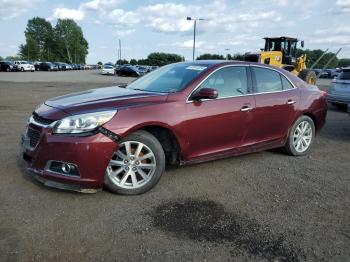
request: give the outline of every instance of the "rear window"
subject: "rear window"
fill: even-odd
[[[285,90],[293,89],[294,88],[290,81],[286,79],[286,76],[285,78],[282,74],[281,77],[283,88]]]
[[[338,79],[343,80],[350,80],[350,69],[347,69],[342,72],[340,74],[338,78]]]

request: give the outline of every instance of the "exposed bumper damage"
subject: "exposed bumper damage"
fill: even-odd
[[[103,187],[105,171],[112,155],[118,148],[117,142],[119,138],[116,134],[104,128],[100,128],[96,133],[85,136],[54,135],[51,128],[39,126],[30,123],[27,128],[26,132],[22,135],[21,144],[21,157],[26,163],[26,170],[30,173],[33,178],[47,186],[61,189],[81,192],[86,193],[93,193]]]

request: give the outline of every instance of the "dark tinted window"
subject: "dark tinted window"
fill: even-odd
[[[338,79],[343,80],[350,80],[350,69],[344,69],[343,72],[341,72],[338,78]]]
[[[247,76],[246,67],[236,66],[232,66],[230,67],[222,68],[214,73],[208,78],[203,82],[200,88],[213,88],[217,90],[219,98],[233,96],[237,96],[244,95],[248,93],[247,82]]]
[[[259,93],[272,92],[279,91],[283,90],[282,85],[280,74],[276,71],[269,69],[257,67],[252,67],[256,80],[256,88],[257,88],[256,92]]]
[[[293,89],[294,88],[293,86],[287,78],[282,75],[281,76],[283,88],[285,90]]]

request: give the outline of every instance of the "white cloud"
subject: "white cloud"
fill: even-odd
[[[140,20],[135,12],[129,12],[131,11],[126,12],[122,9],[114,9],[108,14],[108,18],[111,23],[118,27],[124,26],[123,27],[132,25],[136,24],[140,22]]]
[[[92,0],[82,4],[80,7],[83,10],[100,11],[98,12],[106,13],[110,10],[114,8],[124,1],[125,0]]]
[[[318,38],[310,40],[310,43],[321,44],[327,44],[343,46],[350,46],[350,36],[336,35],[328,35],[326,36],[318,37]]]
[[[267,22],[274,23],[282,20],[282,16],[274,10],[263,11],[260,7],[246,7],[228,5],[228,1],[222,0],[216,0],[200,5],[196,4],[174,3],[160,3],[144,5],[132,10],[125,10],[117,7],[125,0],[92,0],[82,4],[76,9],[58,8],[54,10],[53,18],[70,18],[78,20],[93,16],[95,21],[98,23],[110,24],[118,28],[118,30],[127,30],[134,29],[136,25],[141,24],[157,32],[174,33],[179,33],[192,32],[193,28],[193,21],[186,21],[187,16],[204,18],[206,20],[198,22],[198,33],[209,32],[235,32],[243,27],[248,31]]]
[[[80,10],[75,9],[59,8],[55,8],[53,12],[53,18],[58,19],[72,19],[78,21],[83,20],[85,16],[84,12],[83,12]]]
[[[32,1],[24,0],[15,0],[17,1],[11,0],[0,0],[0,21],[3,20],[9,20],[15,18],[24,13],[35,6],[40,0],[30,0]]]
[[[128,29],[126,30],[119,30],[115,31],[113,35],[116,37],[123,37],[131,34],[135,32],[135,29]]]
[[[336,3],[337,6],[343,10],[341,11],[350,11],[350,0],[337,0]]]

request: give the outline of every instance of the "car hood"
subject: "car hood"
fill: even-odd
[[[114,109],[133,106],[139,106],[147,104],[151,104],[165,102],[168,94],[162,93],[148,92],[123,88],[115,86],[116,87],[110,87],[94,89],[62,96],[50,99],[45,102],[46,105],[55,108],[59,109],[69,114],[77,114],[110,109]]]

